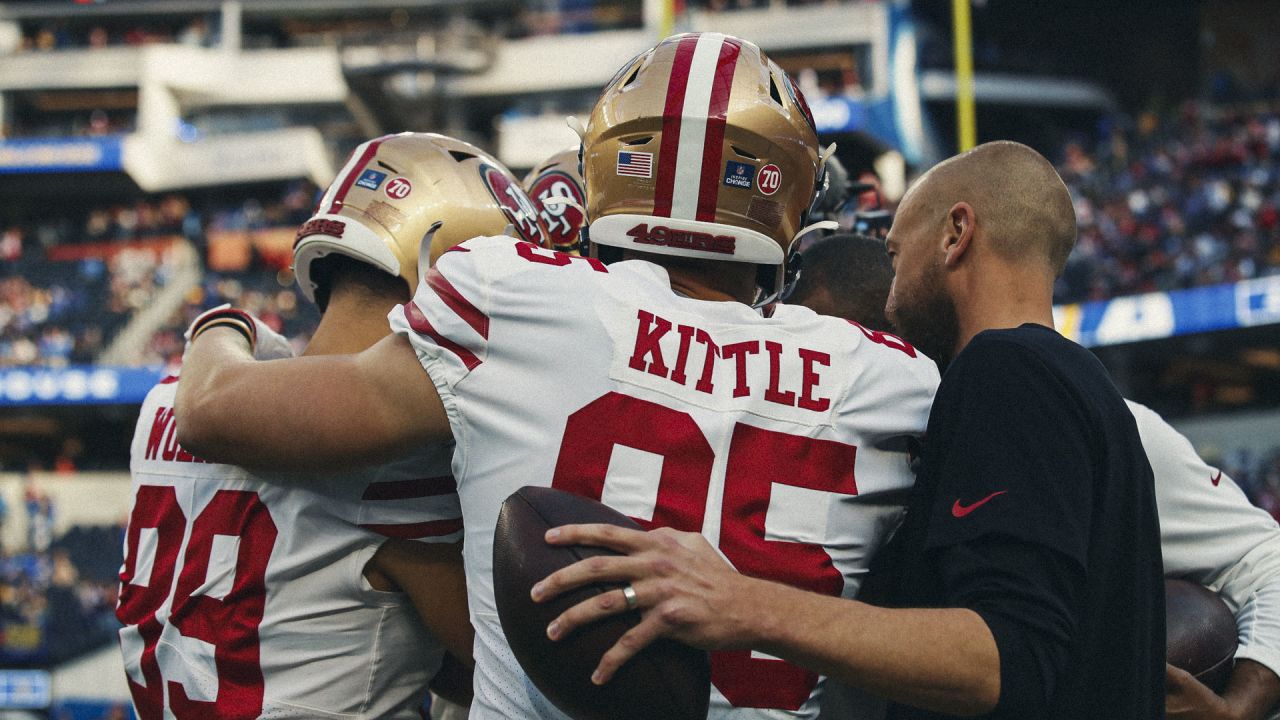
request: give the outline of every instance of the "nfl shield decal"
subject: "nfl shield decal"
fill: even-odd
[[[727,186],[748,189],[752,189],[756,169],[754,165],[746,163],[730,160],[726,164],[723,183]]]
[[[366,169],[355,183],[357,186],[373,190],[377,190],[388,175],[385,173],[370,169]]]

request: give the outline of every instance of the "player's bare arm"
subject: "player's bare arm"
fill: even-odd
[[[230,328],[215,327],[197,336],[185,357],[177,405],[179,443],[206,460],[272,470],[333,470],[392,460],[418,444],[448,441],[450,431],[445,411],[433,384],[421,368],[406,339],[392,335],[358,355],[310,357],[256,363],[242,334]]]
[[[1167,687],[1166,710],[1168,720],[1262,720],[1280,699],[1280,680],[1269,668],[1253,660],[1242,659],[1235,664],[1229,684],[1223,695],[1219,696],[1189,673],[1171,665],[1167,665],[1166,683]]]
[[[473,650],[474,632],[470,624],[461,543],[424,543],[392,538],[381,546],[370,561],[365,573],[372,584],[380,589],[398,590],[407,594],[423,621],[448,652],[466,668],[474,667]]]
[[[603,546],[626,554],[618,557],[594,557],[556,572],[534,587],[534,600],[544,601],[579,586],[600,581],[631,583],[643,619],[603,656],[592,681],[606,683],[623,664],[658,637],[669,637],[706,649],[753,649],[777,656],[900,702],[944,712],[977,715],[994,709],[1000,694],[999,654],[990,630],[978,614],[968,609],[885,609],[850,600],[824,596],[742,575],[729,566],[700,534],[660,529],[645,533],[604,525],[571,525],[549,531],[546,540],[553,544]],[[547,628],[551,639],[566,637],[577,628],[629,608],[621,590],[602,594],[567,611]]]

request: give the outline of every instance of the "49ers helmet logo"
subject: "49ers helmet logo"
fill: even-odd
[[[585,206],[585,198],[579,185],[574,179],[562,172],[552,171],[538,177],[529,191],[529,197],[540,210],[539,217],[551,243],[552,249],[574,249],[578,246],[580,230],[584,223],[584,216],[581,207]],[[564,198],[578,204],[576,206],[563,202],[556,202],[553,198]]]
[[[543,247],[548,247],[537,221],[537,212],[525,192],[503,172],[494,166],[487,164],[480,164],[480,174],[491,194],[511,222],[517,234],[523,239]]]

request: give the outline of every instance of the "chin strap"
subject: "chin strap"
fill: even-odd
[[[773,289],[766,295],[765,289],[758,290],[757,298],[752,304],[753,308],[759,309],[786,298],[798,280],[802,269],[802,259],[800,255],[792,250],[805,235],[820,230],[838,230],[839,226],[837,222],[829,220],[822,220],[808,225],[800,229],[793,238],[787,249],[785,262],[777,267],[777,271]]]
[[[430,267],[430,254],[434,236],[443,225],[443,221],[437,221],[431,225],[425,233],[421,241],[417,261],[418,276],[420,280],[425,277]],[[410,288],[411,296],[416,293],[417,288]]]
[[[578,117],[570,115],[565,118],[566,125],[578,135],[580,141],[585,138],[586,132],[586,127]]]
[[[839,230],[839,225],[836,221],[830,220],[822,220],[807,225],[800,229],[794,237],[789,247],[794,247],[799,240],[809,233],[819,230]]]

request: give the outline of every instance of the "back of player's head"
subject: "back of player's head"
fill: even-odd
[[[884,310],[894,273],[890,259],[881,240],[858,234],[842,233],[823,238],[804,250],[800,275],[787,302],[808,307],[819,313],[855,321],[869,329],[887,331],[891,329]]]
[[[585,209],[586,199],[579,163],[580,146],[573,146],[553,154],[528,173],[521,184],[538,212],[539,221],[553,250],[578,254],[581,246],[581,232],[586,224]]]
[[[964,201],[973,207],[977,222],[994,250],[1008,260],[1041,260],[1056,275],[1062,271],[1076,238],[1076,220],[1069,191],[1051,163],[1031,147],[1010,141],[997,141],[984,144],[946,161],[931,169],[911,193],[941,219],[954,203]]]
[[[294,269],[302,294],[325,309],[329,290],[312,274],[312,263],[333,253],[353,258],[401,279],[411,293],[416,288],[420,264],[431,264],[446,250],[473,237],[508,233],[543,246],[545,242],[532,205],[508,169],[474,145],[441,135],[426,133],[402,133],[373,139],[358,146],[320,201],[316,214],[300,227],[294,247]]]
[[[718,33],[691,33],[671,37],[627,63],[603,91],[587,123],[583,140],[583,171],[591,242],[655,254],[782,266],[787,249],[800,230],[822,168],[817,136],[807,105],[784,71],[750,42]]]

